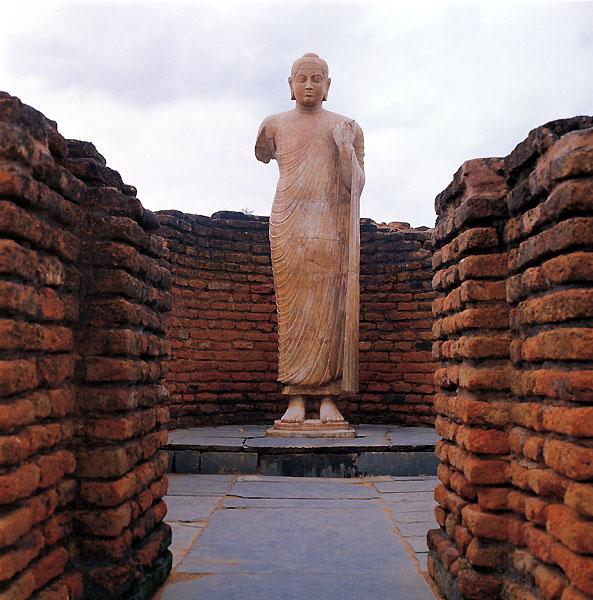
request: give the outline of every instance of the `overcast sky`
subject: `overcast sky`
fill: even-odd
[[[593,2],[388,3],[372,2],[217,2],[132,2],[8,3],[3,7],[0,37],[0,87],[56,120],[63,136],[92,141],[126,182],[136,186],[142,203],[151,210],[172,209],[207,215],[218,210],[250,210],[258,214],[269,214],[277,176],[275,162],[265,165],[255,160],[252,145],[263,117],[292,108],[286,80],[293,60],[311,50],[328,60],[332,84],[326,108],[356,119],[366,135],[366,185],[361,201],[361,215],[379,221],[409,221],[415,226],[434,223],[433,201],[465,159],[486,156],[505,156],[535,127],[550,120],[593,112]]]

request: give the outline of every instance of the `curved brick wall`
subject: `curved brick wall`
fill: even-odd
[[[174,300],[168,327],[172,353],[167,385],[171,393],[171,422],[178,427],[214,423],[270,422],[281,415],[284,405],[277,382],[277,342],[275,305],[269,250],[267,218],[222,211],[210,217],[163,211],[158,213],[162,224],[159,232],[165,239],[171,255]],[[431,230],[397,229],[375,224],[365,218],[361,226],[361,279],[360,394],[342,403],[341,408],[352,421],[416,424],[433,422],[432,400],[433,388],[430,346],[431,310]]]
[[[136,200],[134,187],[124,185],[118,173],[108,168],[92,144],[62,138],[51,120],[7,94],[0,93],[0,598],[102,598],[148,598],[166,576],[171,566],[169,527],[161,522],[166,510],[162,498],[166,491],[166,454],[158,449],[166,443],[167,392],[163,385],[163,358],[169,349],[164,337],[163,314],[170,308],[170,276],[162,242],[153,232],[159,221]]]
[[[451,185],[436,199],[437,219],[434,285],[441,295],[435,302],[435,355],[442,363],[436,374],[436,427],[443,439],[436,447],[440,460],[436,518],[441,528],[429,532],[429,570],[447,598],[490,599],[501,598],[582,600],[593,597],[593,352],[593,117],[578,117],[548,124],[535,130],[506,158],[467,161],[456,175]]]

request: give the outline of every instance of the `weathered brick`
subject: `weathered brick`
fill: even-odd
[[[484,279],[504,277],[507,273],[507,257],[506,253],[500,253],[498,254],[489,254],[470,256],[462,259],[459,264],[459,276],[461,281],[472,279]]]
[[[527,481],[530,488],[538,494],[546,496],[554,496],[561,499],[563,498],[567,489],[571,482],[570,480],[560,475],[551,469],[532,468],[527,471]]]
[[[464,462],[463,469],[464,474],[470,483],[475,484],[498,484],[507,482],[508,463],[503,460],[482,459],[469,455]]]
[[[63,547],[58,546],[54,548],[37,561],[31,565],[31,569],[35,582],[36,589],[38,589],[54,578],[63,573],[70,557],[68,551]]]
[[[523,528],[525,542],[533,556],[546,563],[551,564],[555,564],[555,551],[558,545],[554,538],[538,527],[531,524],[526,524]]]
[[[42,534],[39,529],[35,529],[20,539],[18,543],[6,552],[0,555],[0,581],[5,581],[10,579],[17,573],[24,569],[32,560],[36,558],[43,548],[45,542]]]
[[[593,253],[584,251],[578,251],[565,254],[547,260],[540,265],[535,266],[507,279],[507,297],[510,302],[515,302],[531,293],[551,289],[555,286],[572,282],[587,282],[593,280]]]
[[[572,482],[568,484],[564,498],[566,505],[575,509],[581,514],[593,517],[593,485],[586,483],[576,483]]]
[[[465,554],[469,562],[473,565],[483,567],[496,568],[505,565],[508,557],[508,550],[507,546],[498,542],[492,542],[475,537],[468,544]]]
[[[80,487],[80,495],[83,500],[88,503],[101,506],[113,506],[119,504],[133,496],[136,490],[136,477],[134,473],[130,473],[118,479],[105,481],[82,481]]]
[[[4,360],[0,361],[0,396],[5,396],[35,388],[38,384],[38,380],[36,364],[33,359],[22,359],[18,360]],[[4,404],[0,410],[5,410]],[[0,422],[2,417],[0,415]]]
[[[543,596],[548,600],[552,600],[560,598],[566,585],[566,580],[561,571],[562,570],[549,566],[538,564],[533,571],[533,575],[535,583]]]
[[[508,498],[510,490],[508,487],[479,487],[477,490],[478,505],[481,510],[509,510]]]
[[[545,443],[545,438],[541,436],[534,435],[528,437],[525,442],[523,448],[523,452],[524,456],[530,460],[535,461],[541,461],[543,457],[543,450]]]
[[[462,426],[457,430],[456,439],[457,443],[461,445],[471,452],[487,454],[504,454],[509,451],[508,436],[506,432],[494,429],[484,429],[473,427]]]
[[[471,533],[481,538],[504,541],[508,538],[508,532],[509,524],[517,518],[512,513],[499,514],[482,511],[477,505],[469,505],[462,510],[462,514],[463,524],[469,529]]]
[[[126,502],[115,508],[96,510],[75,511],[75,518],[79,523],[85,533],[100,536],[107,536],[114,537],[118,535],[130,524],[132,517],[132,512],[130,504]]]
[[[576,480],[584,480],[593,477],[593,449],[562,440],[553,440],[546,441],[544,449],[544,458],[546,465],[550,466],[561,474]]]
[[[77,453],[77,457],[76,474],[82,477],[105,478],[119,477],[129,470],[131,463],[125,448],[120,446],[115,446],[89,450],[82,450]]]
[[[511,327],[517,328],[534,324],[559,322],[576,319],[585,319],[593,317],[593,312],[590,289],[571,289],[550,293],[544,296],[528,299],[518,305],[511,314]]]
[[[0,404],[0,431],[10,431],[20,426],[28,424],[34,421],[35,417],[35,408],[31,400],[24,398],[20,398],[10,402]]]
[[[553,369],[535,369],[529,371],[514,374],[511,382],[514,393],[521,396],[544,396],[572,402],[593,402],[593,370],[574,370],[568,371]]]
[[[580,249],[590,244],[593,239],[593,219],[578,217],[561,222],[521,243],[518,249],[510,251],[508,261],[509,269],[513,272],[527,265],[555,253],[570,249]]]
[[[35,464],[25,464],[12,471],[0,475],[0,504],[8,504],[25,497],[29,495],[38,488],[40,484],[41,474],[39,466]]]
[[[549,506],[547,511],[546,526],[547,531],[575,552],[582,554],[593,554],[593,522],[580,517],[574,510],[566,506],[559,504],[554,504]]]
[[[593,437],[593,407],[580,407],[576,408],[566,407],[555,407],[551,406],[544,409],[543,416],[543,425],[548,430],[567,434],[576,437]]]
[[[501,580],[499,576],[480,572],[470,568],[460,569],[457,579],[457,586],[459,590],[464,596],[470,600],[497,600],[500,596]]]
[[[543,407],[541,404],[534,402],[522,402],[516,404],[511,407],[510,415],[512,422],[537,431],[544,431],[543,418]]]
[[[22,506],[12,510],[8,510],[0,516],[0,548],[4,548],[12,544],[22,536],[32,529],[35,523],[33,511],[30,506]]]
[[[557,542],[553,547],[554,557],[554,561],[560,566],[571,583],[581,591],[589,595],[593,595],[593,557],[580,555],[573,552],[565,546]]]

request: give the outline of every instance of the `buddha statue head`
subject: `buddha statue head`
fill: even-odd
[[[291,92],[291,99],[296,101],[298,106],[309,108],[320,106],[323,101],[327,100],[328,91],[332,80],[329,77],[328,64],[315,53],[306,53],[292,64],[291,75],[288,80]]]

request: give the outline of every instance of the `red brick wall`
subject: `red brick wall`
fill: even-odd
[[[438,217],[435,231],[434,284],[441,296],[435,301],[435,353],[442,365],[435,373],[437,429],[443,439],[438,445],[440,486],[435,490],[437,520],[441,528],[429,532],[429,569],[447,598],[479,598],[572,599],[593,598],[593,512],[592,505],[593,369],[591,349],[593,326],[593,118],[583,117],[554,122],[537,129],[505,159],[468,160],[436,202]]]
[[[174,300],[168,328],[173,352],[167,382],[171,394],[172,425],[179,427],[203,424],[270,422],[281,415],[284,405],[277,382],[277,341],[275,304],[269,250],[267,218],[224,212],[208,217],[184,214],[176,211],[159,212],[162,227],[159,232],[165,239],[171,254]],[[409,424],[432,423],[433,366],[430,353],[431,303],[431,230],[398,229],[363,220],[361,234],[361,323],[360,366],[361,394],[341,402],[341,410],[354,422],[384,422]]]
[[[360,321],[360,394],[349,403],[348,412],[356,422],[396,423],[406,425],[432,424],[434,420],[433,397],[434,392],[433,381],[434,364],[431,355],[432,300],[435,295],[431,288],[432,230],[426,229],[393,228],[378,225],[365,218],[361,224]]]
[[[170,570],[169,527],[159,524],[166,510],[161,499],[166,490],[165,455],[158,449],[166,443],[167,393],[162,383],[162,360],[167,351],[162,315],[170,307],[170,280],[161,240],[150,231],[158,227],[158,220],[141,206],[132,187],[124,185],[118,173],[109,169],[91,144],[62,139],[52,122],[9,95],[0,93],[0,596],[10,598],[92,598],[149,597]]]

